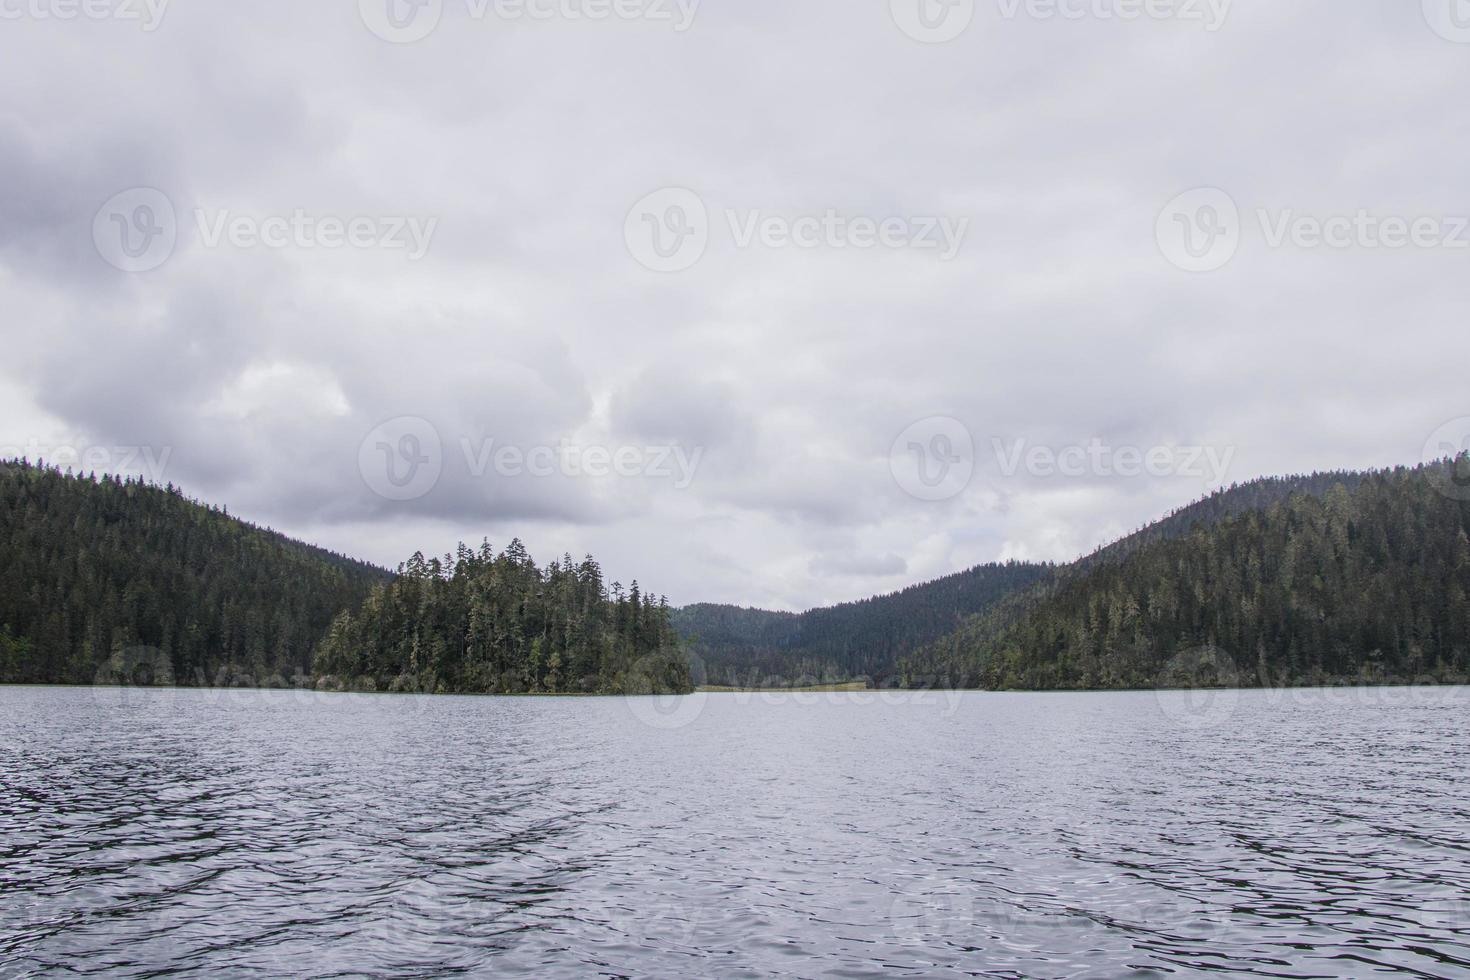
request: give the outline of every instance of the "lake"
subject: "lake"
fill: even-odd
[[[1470,974],[1470,689],[1442,688],[1092,694],[868,693],[695,695],[685,699],[428,697],[249,691],[0,688],[0,976],[93,971],[117,975],[441,976],[457,972],[562,976],[881,976],[1114,977],[1217,972],[1278,977]]]

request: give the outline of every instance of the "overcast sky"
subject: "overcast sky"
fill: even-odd
[[[1286,471],[1417,462],[1470,415],[1469,155],[1470,4],[1412,0],[1063,0],[1062,11],[1041,2],[904,0],[525,0],[191,2],[0,0],[0,292],[6,339],[0,365],[0,445],[35,457],[88,449],[92,466],[143,472],[255,521],[377,563],[520,535],[537,558],[596,553],[610,576],[671,597],[793,609],[876,594],[998,558],[1069,560],[1225,483]]]

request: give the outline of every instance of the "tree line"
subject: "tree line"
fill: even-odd
[[[956,630],[971,616],[984,611],[1003,598],[1049,576],[1051,566],[1016,562],[984,565],[886,595],[795,614],[717,605],[695,605],[678,610],[674,619],[681,635],[687,638],[711,684],[743,687],[822,683],[864,678],[878,686],[895,682],[899,661],[906,655]]]
[[[159,681],[183,684],[301,684],[309,674],[314,650],[338,611],[360,604],[374,585],[390,577],[387,571],[297,542],[188,499],[174,486],[157,487],[130,477],[75,475],[24,461],[0,462],[0,674],[0,682],[85,684],[135,679],[141,670]]]
[[[394,581],[375,588],[357,612],[345,611],[333,622],[314,660],[322,686],[371,690],[496,693],[681,693],[691,690],[690,668],[672,625],[668,602],[643,593],[636,581],[626,590],[619,582],[605,587],[601,568],[591,555],[574,564],[570,554],[540,570],[516,539],[497,555],[486,541],[477,551],[461,544],[454,555],[428,559],[417,553],[400,568]]]
[[[457,555],[427,560],[416,554],[397,574],[292,540],[190,499],[172,485],[161,487],[131,477],[80,475],[21,460],[0,462],[0,674],[0,683],[129,683],[205,686],[297,686],[441,692],[657,692],[689,690],[690,674],[665,602],[615,583],[605,588],[601,569],[590,556],[575,566],[569,558],[539,570],[518,540],[499,555],[460,546]]]
[[[1003,689],[1097,689],[1166,686],[1190,681],[1179,672],[1199,663],[1219,682],[1246,686],[1365,682],[1465,682],[1470,676],[1470,505],[1448,490],[1447,465],[1355,474],[1350,480],[1306,478],[1281,496],[1277,487],[1265,488],[1275,502],[1194,523],[1181,535],[1155,537],[1110,558],[1082,563],[968,621],[962,629],[904,659],[901,669],[906,684]]]

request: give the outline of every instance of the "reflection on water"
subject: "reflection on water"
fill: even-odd
[[[957,973],[1005,977],[1119,976],[1218,971],[1267,976],[1470,975],[1470,689],[1240,693],[1203,705],[1185,694],[750,697],[714,694],[677,715],[617,699],[431,698],[290,693],[0,688],[0,976],[40,973],[441,976],[457,972],[537,975],[894,976]]]

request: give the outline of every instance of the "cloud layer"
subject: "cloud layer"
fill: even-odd
[[[1,23],[0,281],[7,355],[0,363],[0,445],[48,457],[90,447],[92,464],[148,472],[244,516],[384,564],[466,540],[524,538],[538,558],[594,551],[611,574],[686,601],[730,601],[793,609],[865,596],[997,558],[1069,559],[1225,482],[1276,472],[1417,462],[1436,429],[1470,413],[1463,378],[1470,307],[1470,232],[1453,226],[1470,208],[1463,177],[1470,118],[1454,101],[1470,77],[1470,47],[1434,4],[1174,4],[1168,16],[1127,18],[1128,2],[938,4],[845,2],[428,4],[438,21],[420,41],[394,43],[424,27],[404,0],[113,5],[108,16],[61,19],[62,0],[35,0]],[[1181,269],[1167,205],[1194,188],[1219,188],[1235,207],[1209,272]],[[1437,220],[1441,239],[1396,248],[1357,236],[1335,246],[1271,233],[1358,216]],[[1210,216],[1190,209],[1178,226],[1211,265]],[[177,243],[144,272],[117,268],[159,258],[149,222],[170,221]],[[160,191],[174,214],[138,210],[136,188]],[[416,227],[425,252],[395,247]]]

